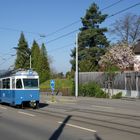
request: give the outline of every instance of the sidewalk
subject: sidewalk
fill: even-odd
[[[53,103],[73,103],[73,102],[75,103],[79,100],[75,98],[76,97],[70,96],[60,96],[56,95],[58,96],[54,95],[55,96],[49,95],[44,95],[44,94],[40,96],[40,101],[44,103],[50,103],[48,104]]]
[[[92,102],[100,102],[98,101],[103,102],[112,102],[123,103],[134,104],[138,104],[140,103],[140,99],[130,99],[132,100],[128,99],[123,99],[125,98],[119,99],[113,99],[103,98],[87,97],[82,97],[80,96],[76,98],[75,96],[66,96],[58,95],[54,95],[54,99],[56,103],[58,103],[63,102],[61,103],[68,102],[66,103],[71,102],[89,102],[87,101]],[[50,101],[51,103],[52,99],[52,95],[48,94],[50,95],[46,94],[41,94],[40,97],[41,102],[46,102]]]
[[[56,96],[41,94],[40,98],[40,102],[43,103],[50,105],[46,108],[46,109],[50,107],[54,108],[61,107],[71,108],[79,110],[90,110],[94,112],[95,110],[98,111],[102,111],[118,113],[127,114],[131,114],[131,115],[135,114],[140,116],[140,111],[139,113],[140,105],[140,100],[133,101],[129,101],[120,99],[105,99],[101,98],[87,97],[79,97],[75,98],[74,96]]]

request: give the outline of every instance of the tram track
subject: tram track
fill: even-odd
[[[95,116],[91,117],[88,117],[80,115],[76,115],[71,113],[66,112],[62,113],[61,111],[61,113],[58,111],[59,112],[47,110],[47,112],[43,110],[30,110],[31,112],[38,113],[44,115],[50,115],[48,116],[63,118],[68,115],[72,115],[71,120],[72,121],[76,122],[77,123],[82,123],[87,124],[93,126],[98,126],[110,129],[112,129],[125,132],[133,134],[140,135],[140,126],[137,126],[123,123],[119,122],[106,120],[104,119],[98,119],[93,117]]]
[[[53,108],[58,109],[64,109],[66,113],[67,112],[76,112],[74,111],[78,112],[82,112],[92,114],[94,115],[96,112],[96,115],[101,115],[117,118],[122,118],[127,119],[140,121],[140,116],[136,115],[124,114],[120,113],[116,113],[107,111],[103,111],[92,109],[93,110],[85,109],[81,109],[69,107],[56,106],[58,107],[54,106],[56,107],[50,106],[52,107],[48,107],[51,108],[55,109]]]
[[[78,117],[89,120],[94,120],[103,122],[112,123],[118,125],[122,125],[126,126],[140,129],[140,126],[137,126],[125,124],[120,123],[107,120],[98,119],[94,117],[89,117],[77,115],[66,113],[62,113],[61,111],[61,114],[66,115],[71,115],[75,117],[76,117],[80,118]],[[58,112],[50,111],[48,112],[55,113],[60,113]]]
[[[102,127],[110,129],[119,130],[117,131],[125,132],[133,134],[140,135],[140,126],[139,124],[140,116],[128,114],[124,114],[111,112],[107,111],[101,111],[86,109],[82,109],[71,107],[56,106],[52,105],[54,106],[50,106],[47,108],[42,108],[38,110],[35,110],[27,108],[21,111],[24,111],[28,113],[32,113],[31,112],[37,116],[42,116],[46,118],[46,116],[48,116],[60,118],[64,118],[69,115],[71,115],[71,121],[75,122],[76,124],[78,123],[82,123],[85,125],[91,125],[91,127],[93,126]],[[135,124],[137,125],[132,125],[132,123],[131,121],[135,121]],[[14,108],[13,108],[11,109],[14,111],[18,110]],[[106,119],[106,115],[108,117],[110,117],[110,119]],[[21,110],[22,109],[17,109],[19,110],[17,111]],[[124,122],[122,121],[123,119],[124,121]],[[102,116],[101,118],[99,117]],[[113,117],[114,119],[111,118]],[[8,109],[9,111],[9,108]],[[130,121],[130,124],[129,122]]]

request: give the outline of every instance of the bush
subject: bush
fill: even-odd
[[[82,96],[96,97],[101,98],[107,98],[108,96],[100,87],[97,83],[93,82],[92,83],[82,84],[84,85],[79,85],[79,95]]]
[[[122,96],[122,92],[120,92],[112,96],[112,99],[120,99]]]
[[[91,96],[89,97],[95,96],[95,91],[94,93],[95,89],[95,85],[94,87],[92,83],[88,83],[90,84],[79,85],[79,95],[84,96]]]

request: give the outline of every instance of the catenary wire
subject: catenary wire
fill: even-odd
[[[46,35],[46,37],[51,36],[67,28],[71,27],[71,26],[76,24],[80,22],[82,20],[77,20],[69,24],[54,31]],[[124,0],[120,0],[112,4],[107,6],[107,7],[101,9],[101,11],[105,10],[114,6],[123,1]],[[42,39],[41,37],[39,40]]]
[[[140,5],[140,1],[139,3],[137,3],[124,9],[117,12],[107,17],[106,19],[110,18],[124,12],[139,5]],[[71,34],[76,32],[77,31],[79,30],[77,29],[78,30],[74,30],[66,34],[60,36],[56,38],[46,42],[47,44],[55,41],[62,38],[67,36]]]
[[[140,5],[140,1],[139,3],[137,3],[124,9],[117,12],[107,17],[108,18],[110,18],[119,14],[126,11],[139,5]],[[75,30],[73,31],[58,37],[54,39],[47,42],[48,43],[52,42],[64,37],[69,35],[79,30]],[[0,65],[2,65],[1,63]],[[56,49],[57,49],[57,48],[56,47]]]
[[[31,34],[35,34],[41,36],[47,36],[45,37],[51,36],[69,27],[71,27],[71,26],[80,22],[80,20],[77,20],[69,24],[54,31],[53,32],[46,35],[41,33],[34,32],[23,30],[17,29],[6,27],[0,27],[1,30],[5,30],[17,32],[23,32]],[[124,0],[120,0],[112,4],[107,6],[107,7],[101,9],[101,11],[105,10],[112,7],[116,5],[122,1]]]

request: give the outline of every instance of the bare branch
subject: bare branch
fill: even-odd
[[[129,45],[133,46],[140,37],[140,16],[135,15],[128,13],[130,14],[127,14],[123,17],[120,19],[115,21],[115,23],[114,23],[112,28],[111,33],[116,35],[120,38],[119,39],[120,42],[128,44],[129,47]]]

